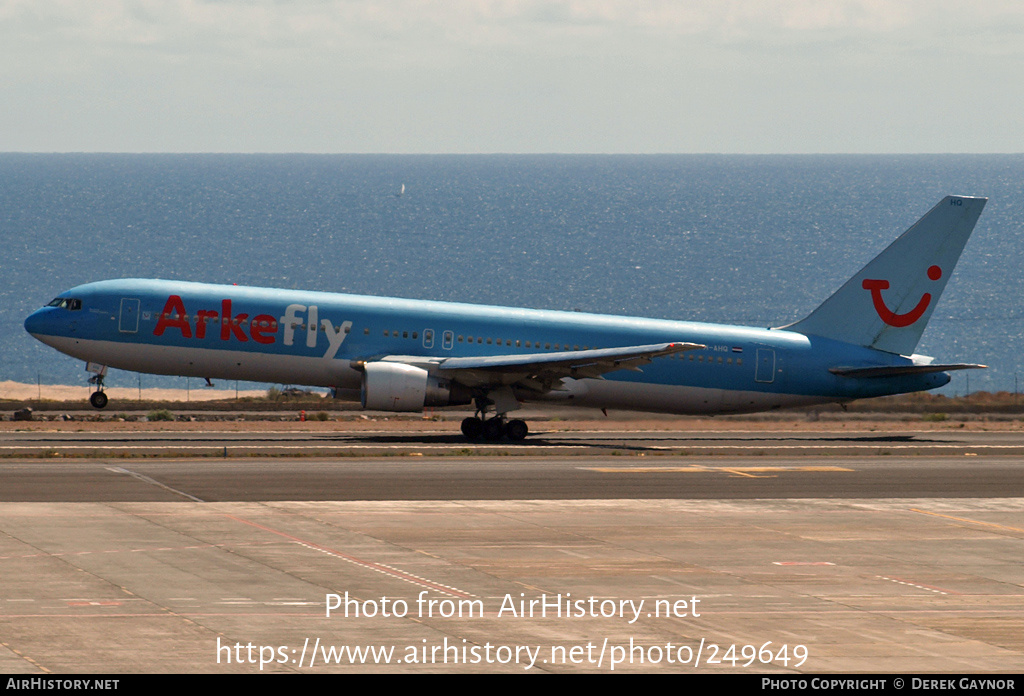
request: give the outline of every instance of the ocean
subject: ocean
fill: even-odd
[[[1024,367],[1019,350],[1024,330],[1024,282],[1018,260],[1024,250],[1024,155],[804,156],[671,155],[226,155],[16,154],[0,154],[0,239],[4,243],[0,287],[0,380],[50,384],[85,384],[84,365],[41,345],[23,331],[23,318],[67,288],[96,279],[150,277],[531,307],[763,326],[780,326],[802,318],[948,193],[991,198],[916,352],[947,362],[980,362],[990,369],[958,373],[942,393],[1013,390]],[[143,387],[185,387],[185,378],[142,376]],[[136,374],[111,370],[108,385],[137,386]]]

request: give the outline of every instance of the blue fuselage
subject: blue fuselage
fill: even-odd
[[[396,356],[433,358],[517,355],[577,351],[670,342],[693,342],[707,347],[657,358],[641,371],[619,370],[602,379],[567,380],[562,389],[538,398],[571,399],[580,405],[684,413],[737,412],[852,399],[932,389],[950,381],[948,373],[914,374],[871,379],[834,375],[829,368],[906,365],[912,362],[903,356],[790,331],[592,314],[170,281],[129,279],[97,282],[75,287],[25,320],[26,329],[39,340],[82,360],[138,372],[335,387],[342,392],[360,388],[361,373],[353,364]]]

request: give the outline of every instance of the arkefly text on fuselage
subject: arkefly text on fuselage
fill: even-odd
[[[157,280],[108,280],[74,287],[28,317],[24,326],[36,339],[86,362],[98,387],[90,399],[97,408],[107,404],[102,381],[108,367],[149,373],[323,386],[361,400],[366,409],[415,412],[425,407],[472,404],[476,414],[462,422],[466,437],[521,440],[528,433],[525,422],[507,417],[525,402],[551,401],[591,407],[688,414],[734,413],[824,403],[932,389],[948,383],[950,370],[983,367],[971,364],[938,364],[913,352],[987,199],[949,195],[803,320],[781,328],[767,329],[676,321]]]

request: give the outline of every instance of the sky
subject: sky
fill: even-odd
[[[1024,3],[1015,0],[259,0],[0,0],[0,151],[52,152],[545,153],[979,153],[1024,151]]]

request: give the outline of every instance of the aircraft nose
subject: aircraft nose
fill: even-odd
[[[42,308],[29,315],[25,320],[24,325],[27,332],[34,336],[46,333],[46,328],[50,322],[47,319],[50,313],[47,308]]]

